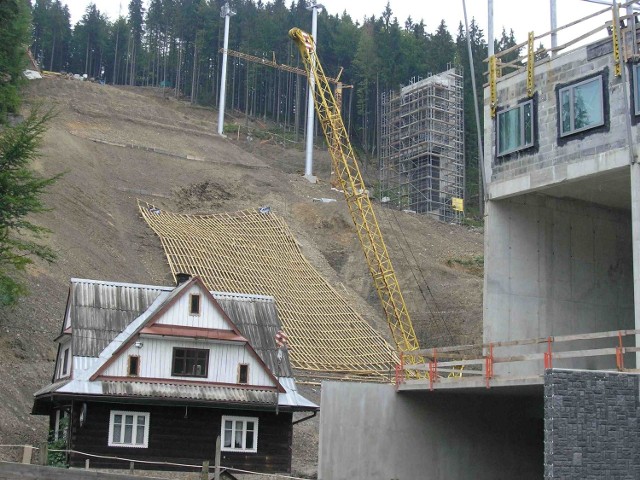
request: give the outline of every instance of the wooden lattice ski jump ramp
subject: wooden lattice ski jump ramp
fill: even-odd
[[[165,211],[140,201],[139,208],[144,219],[160,238],[173,275],[182,272],[201,276],[210,290],[270,295],[275,298],[280,318],[289,338],[290,355],[293,365],[302,375],[311,378],[353,378],[383,381],[389,379],[397,360],[396,352],[305,259],[284,220],[273,213],[261,213],[257,210],[247,210],[231,213],[200,215],[176,214]]]

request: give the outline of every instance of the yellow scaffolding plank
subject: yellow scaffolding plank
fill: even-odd
[[[388,381],[398,359],[393,347],[356,312],[347,300],[338,293],[305,259],[284,220],[273,213],[261,213],[257,210],[248,210],[231,213],[200,215],[177,214],[164,211],[144,202],[139,202],[139,209],[146,222],[160,238],[172,273],[184,272],[199,275],[210,290],[269,295],[275,298],[280,318],[289,338],[290,356],[294,368],[307,371],[316,378],[357,378],[365,380]]]

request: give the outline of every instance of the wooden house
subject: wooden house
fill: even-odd
[[[293,412],[315,412],[320,408],[297,392],[286,349],[279,356],[275,338],[280,326],[273,297],[209,292],[200,278],[184,276],[175,288],[77,279],[72,279],[61,333],[56,340],[58,351],[52,383],[35,393],[33,414],[49,415],[53,437],[67,439],[70,466],[82,466],[90,455],[92,466],[107,468],[127,468],[130,463],[113,457],[149,462],[195,465],[214,460],[216,439],[221,436],[222,466],[262,472],[290,472]],[[142,464],[135,467],[154,469],[181,469],[175,465]]]

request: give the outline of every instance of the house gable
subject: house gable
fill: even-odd
[[[148,313],[148,318],[133,330],[122,334],[113,341],[119,345],[91,376],[91,381],[96,379],[183,383],[209,383],[283,389],[274,376],[197,276],[176,288],[156,311]]]

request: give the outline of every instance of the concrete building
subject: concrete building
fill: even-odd
[[[635,28],[611,29],[611,25],[630,24],[632,18],[611,22],[612,10],[603,11],[601,29],[586,45],[554,50],[554,56],[538,55],[533,62],[516,64],[490,80],[484,96],[485,144],[484,171],[487,184],[483,345],[420,350],[426,364],[404,367],[423,370],[420,378],[399,376],[396,387],[349,384],[323,384],[318,478],[333,480],[352,478],[431,479],[565,479],[640,478],[640,381],[636,369],[636,329],[640,329],[640,166],[637,159],[640,140],[640,59],[633,41]]]
[[[640,254],[640,203],[636,197],[640,187],[640,172],[637,160],[640,109],[637,101],[638,65],[634,63],[621,64],[620,75],[616,75],[616,62],[610,37],[536,63],[533,78],[533,95],[527,94],[527,71],[518,71],[496,80],[496,103],[492,106],[490,87],[485,92],[485,169],[488,195],[485,232],[484,343],[552,336],[623,330],[638,328],[640,319],[634,311],[634,276],[640,281],[640,268],[632,268]],[[594,356],[566,361],[561,365],[576,368],[616,368],[615,359]],[[532,372],[533,365],[510,365],[508,372]],[[579,348],[594,348],[603,342],[583,341]],[[627,366],[632,366],[633,356],[627,356]]]

